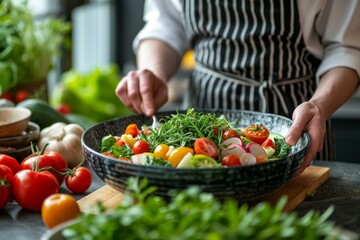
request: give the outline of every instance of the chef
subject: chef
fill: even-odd
[[[293,119],[293,124],[286,138],[288,144],[295,145],[304,130],[311,136],[310,148],[298,175],[315,159],[334,160],[333,142],[330,121],[332,114],[354,94],[359,83],[360,69],[360,2],[356,0],[256,0],[251,1],[235,0],[146,0],[144,18],[146,24],[134,39],[134,48],[137,55],[137,70],[129,72],[119,83],[116,92],[120,100],[135,113],[142,113],[151,116],[168,100],[167,81],[175,74],[184,53],[189,49],[194,49],[196,65],[192,74],[183,107],[252,110],[279,114]]]

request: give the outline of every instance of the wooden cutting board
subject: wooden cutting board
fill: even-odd
[[[330,178],[330,169],[325,167],[314,166],[310,166],[299,176],[292,179],[288,183],[278,190],[255,202],[252,204],[255,204],[260,201],[266,201],[273,205],[275,205],[282,196],[286,195],[288,199],[286,206],[284,207],[284,211],[291,211],[297,207],[307,196],[309,193],[313,193],[320,185]],[[105,207],[111,208],[116,206],[122,201],[123,195],[120,191],[114,189],[107,185],[106,185],[77,201],[80,207],[83,212],[90,211],[90,207],[94,205],[99,201],[101,201]]]

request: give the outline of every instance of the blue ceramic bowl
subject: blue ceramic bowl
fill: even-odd
[[[244,166],[225,168],[181,169],[139,165],[124,161],[120,161],[103,155],[100,152],[101,138],[109,134],[116,135],[121,135],[129,123],[135,123],[139,126],[144,124],[151,125],[152,119],[144,115],[137,115],[118,118],[102,122],[86,130],[82,137],[82,145],[86,160],[96,173],[105,183],[122,192],[126,186],[126,180],[130,177],[148,178],[150,184],[158,187],[157,195],[166,197],[165,198],[169,196],[169,190],[181,190],[193,185],[198,185],[205,191],[213,194],[220,199],[234,198],[241,202],[245,202],[254,200],[276,190],[281,187],[291,179],[303,161],[309,145],[310,139],[308,135],[304,133],[296,145],[292,149],[292,154],[287,157],[272,161],[251,166]],[[239,121],[239,127],[245,127],[255,123],[260,123],[267,127],[270,131],[286,135],[292,123],[291,119],[276,115],[257,112],[236,110],[199,110],[197,111],[215,113],[218,115],[224,114],[229,121]],[[159,112],[157,115],[158,119],[177,112]]]

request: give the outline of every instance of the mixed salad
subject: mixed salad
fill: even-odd
[[[278,159],[286,156],[291,153],[291,147],[287,145],[283,136],[277,133],[270,132],[266,127],[259,123],[255,123],[242,129],[237,127],[237,122],[230,122],[223,116],[218,116],[213,113],[205,113],[199,112],[193,109],[188,109],[186,113],[176,113],[161,119],[161,125],[153,129],[148,125],[139,126],[134,123],[128,125],[124,133],[117,136],[111,135],[104,136],[101,142],[101,154],[113,157],[120,160],[127,161],[137,164],[150,165],[178,168],[228,167],[237,166],[245,166],[252,165]]]

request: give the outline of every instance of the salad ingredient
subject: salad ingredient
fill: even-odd
[[[252,154],[257,158],[262,158],[266,160],[267,159],[267,155],[264,149],[258,144],[254,142],[251,142],[247,144],[245,150],[246,148],[246,151]]]
[[[38,168],[34,171],[29,169],[25,169],[20,171],[13,177],[12,194],[17,203],[23,208],[32,211],[41,211],[41,207],[43,202],[46,198],[52,194],[57,193],[59,189],[59,185],[58,181],[54,175],[48,171],[38,171]]]
[[[257,143],[261,144],[268,138],[270,133],[268,129],[264,126],[259,124],[255,124],[255,125],[248,126],[244,131],[244,133],[245,137]]]
[[[80,167],[76,167],[70,171],[69,172],[68,170],[69,174],[65,176],[65,183],[67,187],[71,192],[76,193],[85,193],[90,186],[92,181],[92,176],[90,170],[83,166],[78,166]]]
[[[121,136],[121,140],[128,146],[131,148],[133,147],[136,141],[136,139],[130,134],[122,134]]]
[[[10,199],[11,187],[13,180],[13,173],[11,169],[8,166],[0,164],[0,209],[1,209],[8,203]]]
[[[274,149],[275,149],[275,144],[273,140],[269,137],[270,138],[268,138],[260,145],[264,148],[265,147],[270,147]]]
[[[166,144],[159,144],[159,146],[158,144],[154,150],[154,154],[155,158],[161,158],[166,160],[168,156],[173,149],[173,146],[172,148],[170,147]]]
[[[249,153],[245,152],[247,153],[242,154],[240,158],[240,162],[242,166],[246,166],[255,165],[257,160],[256,161],[256,157],[253,154]]]
[[[46,146],[47,151],[54,151],[59,153],[66,160],[67,164],[70,168],[74,168],[80,164],[84,161],[84,156],[82,151],[81,142],[81,137],[84,130],[80,125],[72,123],[71,124],[67,124],[60,122],[51,125],[41,130],[40,135],[40,139],[38,143],[39,148],[43,148]]]
[[[68,165],[66,161],[62,156],[60,153],[53,151],[45,151],[46,146],[44,147],[43,147],[41,151],[31,155],[23,160],[21,164],[21,168],[24,169],[33,169],[33,165],[37,165],[37,168],[41,168],[52,167],[49,171],[57,179],[58,185],[62,184],[64,180],[64,174],[61,174],[58,172],[65,173],[68,167]]]
[[[212,158],[206,155],[199,154],[195,154],[190,160],[191,162],[191,166],[197,168],[210,168],[219,167],[219,164]]]
[[[238,145],[234,144],[231,144],[221,151],[221,158],[224,158],[225,156],[232,155],[236,155],[240,157],[240,156],[246,152],[244,148]]]
[[[100,204],[97,208],[97,214],[89,213],[84,213],[79,216],[78,222],[68,227],[61,232],[65,239],[101,239],[105,240],[112,239],[166,239],[170,240],[181,239],[287,239],[298,240],[309,239],[310,235],[312,240],[323,239],[340,239],[341,229],[328,219],[335,208],[329,207],[324,213],[314,210],[309,211],[306,215],[300,216],[295,212],[289,212],[283,211],[286,201],[286,197],[282,197],[275,206],[263,202],[251,207],[247,204],[240,204],[233,199],[228,199],[222,202],[210,194],[201,192],[199,188],[195,186],[176,193],[168,202],[153,193],[157,188],[148,186],[146,180],[130,179],[126,188],[128,190],[125,194],[124,199],[114,211],[109,211]]]
[[[193,156],[194,155],[190,152],[188,153],[182,158],[180,162],[177,166],[176,168],[191,168],[193,167],[191,163],[191,159]]]
[[[190,154],[194,155],[194,150],[192,148],[186,147],[179,147],[172,150],[167,159],[173,167],[176,167],[187,153],[192,153]]]
[[[262,148],[265,150],[265,151],[268,159],[272,157],[275,152],[275,149],[269,146],[266,146]]]
[[[245,147],[244,143],[243,142],[240,137],[231,137],[233,138],[229,138],[223,141],[221,145],[224,149],[225,148],[230,145],[232,144],[242,146],[240,147]]]
[[[66,221],[74,219],[81,214],[80,208],[75,198],[70,195],[61,193],[56,193],[47,197],[44,201],[41,208],[41,216],[44,223],[48,228],[52,228]]]
[[[274,138],[275,144],[275,152],[273,156],[277,156],[275,157],[279,158],[288,156],[291,152],[291,147],[285,143],[285,138]]]
[[[225,130],[222,135],[222,139],[226,140],[227,139],[235,137],[239,138],[238,137],[240,136],[237,131],[236,131],[233,129],[227,129],[229,130]]]
[[[131,156],[131,161],[136,164],[138,164],[145,165],[145,161],[146,163],[147,159],[152,158],[150,159],[154,158],[154,154],[152,153],[147,152],[143,153],[134,155]],[[148,161],[150,161],[149,159]]]
[[[149,144],[144,140],[139,140],[135,142],[132,148],[133,153],[136,154],[144,153],[145,152],[149,152],[150,150]]]
[[[216,115],[211,113],[205,114],[196,111],[192,107],[184,113],[178,113],[167,116],[159,120],[161,124],[161,126],[155,129],[148,135],[139,134],[137,138],[145,140],[149,143],[151,151],[152,150],[161,143],[162,144],[166,144],[175,148],[184,146],[192,148],[196,139],[205,137],[214,142],[218,147],[222,141],[221,135],[223,131],[231,128],[229,123],[226,119],[217,117]],[[215,134],[213,129],[215,126],[219,131],[219,135]]]
[[[194,150],[196,154],[203,154],[211,157],[212,158],[216,159],[219,153],[219,149],[218,148],[213,141],[210,140],[206,138],[199,138],[195,140],[194,145]]]
[[[228,155],[224,157],[223,157],[221,161],[222,165],[225,166],[231,167],[232,166],[237,166],[241,165],[240,161],[240,157],[237,155]]]
[[[136,124],[129,124],[125,130],[125,132],[123,133],[132,135],[133,139],[134,138],[139,134],[139,129],[138,129]]]
[[[6,154],[0,154],[0,163],[1,165],[5,165],[10,168],[14,176],[21,168],[19,162],[14,158]]]

